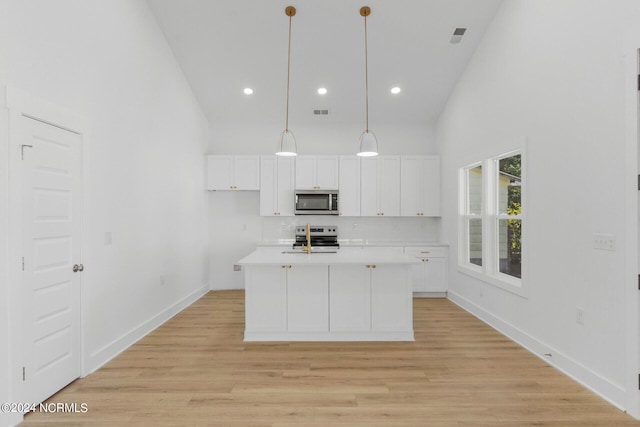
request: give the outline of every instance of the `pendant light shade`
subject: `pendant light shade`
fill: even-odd
[[[363,6],[360,10],[360,15],[364,17],[365,50],[365,87],[366,101],[365,106],[366,124],[366,128],[359,138],[359,150],[357,154],[358,156],[369,157],[378,155],[378,148],[377,139],[374,133],[369,130],[368,121],[368,106],[369,102],[368,87],[368,54],[367,31],[367,17],[372,12],[369,6]]]
[[[365,130],[360,136],[359,143],[359,150],[357,154],[359,156],[366,157],[370,157],[378,155],[378,150],[377,139],[374,133],[369,130]]]
[[[282,132],[280,139],[279,149],[276,153],[276,155],[281,156],[297,156],[297,146],[294,134],[288,129]]]
[[[285,128],[280,137],[280,143],[276,155],[283,156],[297,156],[297,145],[294,134],[289,130],[288,125],[289,99],[290,75],[291,41],[291,36],[292,18],[296,13],[296,9],[292,6],[285,7],[285,13],[289,18],[288,46],[287,73],[286,105],[285,118]]]

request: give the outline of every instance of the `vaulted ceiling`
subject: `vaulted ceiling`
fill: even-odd
[[[501,0],[193,0],[147,0],[206,115],[212,123],[284,122],[287,68],[287,43],[289,19],[283,10],[289,5],[296,7],[297,13],[292,19],[290,123],[308,123],[318,120],[331,123],[364,122],[365,86],[364,18],[358,13],[361,7],[368,4],[372,11],[367,20],[369,59],[369,122],[410,123],[433,123],[439,116],[451,92],[496,12]],[[460,43],[449,43],[455,28],[468,28]],[[313,115],[316,109],[328,109],[327,116]],[[403,91],[394,96],[389,90],[396,85]],[[248,86],[255,91],[250,97],[242,93]],[[324,96],[317,93],[319,86],[328,90]]]

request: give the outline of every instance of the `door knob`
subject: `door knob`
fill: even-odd
[[[78,269],[81,273],[84,269],[84,265],[82,264],[80,264]]]
[[[73,267],[73,271],[74,273],[79,271],[79,265],[77,264],[76,263]]]

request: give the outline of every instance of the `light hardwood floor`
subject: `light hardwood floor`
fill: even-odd
[[[414,299],[414,324],[416,341],[411,343],[243,343],[244,293],[240,291],[211,292],[92,375],[76,381],[51,398],[48,402],[87,403],[88,413],[30,413],[21,426],[310,426],[640,426],[639,423],[445,299]]]

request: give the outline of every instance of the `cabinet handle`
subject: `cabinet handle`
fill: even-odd
[[[429,251],[422,251],[419,253],[424,253],[427,254],[431,252]]]
[[[287,267],[285,265],[281,265],[282,270],[283,269]]]
[[[366,268],[371,268],[371,265],[366,265]]]
[[[376,266],[377,265],[372,265],[372,269],[373,267],[375,270]]]
[[[288,269],[291,269],[293,267],[290,265],[289,264]]]
[[[384,211],[383,213],[380,214],[383,215],[384,215]]]

